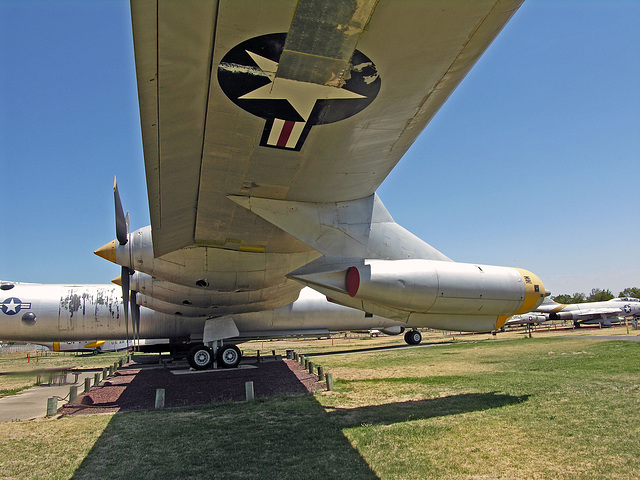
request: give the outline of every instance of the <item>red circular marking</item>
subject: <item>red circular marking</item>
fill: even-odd
[[[360,283],[360,278],[358,269],[354,265],[348,269],[346,277],[346,288],[347,292],[351,297],[355,297],[358,291]]]

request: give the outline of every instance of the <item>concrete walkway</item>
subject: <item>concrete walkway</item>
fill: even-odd
[[[58,408],[65,404],[66,405],[71,385],[78,385],[78,395],[84,392],[84,379],[90,376],[93,387],[94,374],[100,370],[94,371],[84,371],[79,375],[77,384],[71,383],[59,386],[36,386],[15,395],[0,398],[0,422],[5,422],[27,420],[44,417],[46,416],[47,404],[47,399],[54,396],[67,399],[58,402]],[[68,375],[69,379],[73,380],[73,375]]]

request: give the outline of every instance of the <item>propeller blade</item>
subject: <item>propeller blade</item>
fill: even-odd
[[[138,344],[139,348],[140,335],[139,331],[140,327],[140,307],[137,303],[137,292],[132,290],[131,295],[131,307],[132,319],[134,327],[134,334],[137,338]]]
[[[124,213],[121,201],[118,190],[117,185],[116,177],[114,175],[114,184],[113,188],[114,192],[115,212],[116,226],[116,236],[118,241],[120,245],[125,245],[128,240],[128,223]]]
[[[129,344],[129,298],[130,278],[129,269],[123,265],[121,272],[121,281],[123,300],[124,313],[126,329],[126,332],[127,348]]]

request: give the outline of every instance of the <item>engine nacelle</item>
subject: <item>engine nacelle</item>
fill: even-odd
[[[346,291],[352,298],[367,300],[402,310],[422,313],[504,315],[531,310],[542,303],[545,291],[542,283],[537,276],[526,270],[504,267],[424,260],[368,260],[363,265],[349,267],[346,273],[345,284]]]

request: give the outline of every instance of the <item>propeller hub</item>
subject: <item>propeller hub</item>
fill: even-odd
[[[113,263],[116,263],[115,240],[114,240],[101,247],[94,251],[94,254],[103,258]]]

